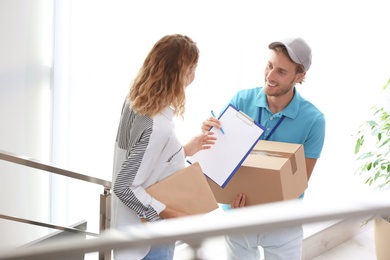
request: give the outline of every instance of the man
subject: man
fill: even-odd
[[[238,91],[229,103],[233,105],[251,117],[266,128],[260,139],[273,141],[304,144],[307,173],[309,179],[322,150],[325,136],[325,119],[323,113],[300,95],[295,86],[297,83],[302,84],[311,65],[312,58],[310,46],[302,38],[290,38],[268,44],[271,51],[264,73],[265,81],[264,87],[259,87]],[[303,230],[301,225],[296,227],[286,228],[254,234],[235,235],[226,237],[228,259],[244,260],[260,259],[259,245],[263,247],[266,260],[282,259],[291,260],[300,260],[302,253]],[[246,194],[238,194],[227,208],[236,208],[245,206]],[[220,122],[215,117],[211,117],[201,125],[204,132],[212,127],[220,128]]]

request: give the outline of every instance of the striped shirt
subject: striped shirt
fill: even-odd
[[[165,205],[148,194],[145,189],[175,172],[185,167],[184,151],[174,131],[173,114],[174,111],[170,108],[165,109],[162,113],[152,118],[145,116],[138,115],[132,110],[126,101],[123,106],[114,150],[113,189],[111,210],[112,208],[112,227],[120,230],[126,226],[133,224],[140,223],[140,218],[144,218],[150,221],[160,220],[159,213],[165,209]]]

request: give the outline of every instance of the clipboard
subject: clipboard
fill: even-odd
[[[213,134],[217,137],[216,143],[210,149],[200,151],[186,160],[191,164],[198,161],[205,175],[215,182],[215,183],[224,188],[231,178],[241,165],[250,152],[256,144],[265,130],[266,129],[247,115],[232,105],[230,103],[219,118],[225,134],[216,129]]]

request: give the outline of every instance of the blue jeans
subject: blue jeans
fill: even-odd
[[[174,255],[175,245],[175,243],[172,244],[160,246],[151,247],[150,251],[149,252],[143,259],[144,260],[172,260]]]

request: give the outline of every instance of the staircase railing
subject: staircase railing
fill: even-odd
[[[193,216],[171,219],[161,222],[154,222],[132,226],[128,228],[128,232],[122,233],[112,230],[105,231],[97,238],[86,240],[71,238],[21,249],[16,251],[0,252],[0,259],[15,260],[44,260],[55,259],[59,257],[71,257],[77,254],[92,252],[99,250],[123,249],[148,245],[159,245],[181,240],[189,244],[194,250],[190,259],[203,259],[201,248],[204,241],[211,238],[229,234],[236,234],[256,231],[264,231],[278,228],[339,219],[357,219],[362,217],[386,215],[390,214],[390,192],[383,192],[366,194],[362,197],[336,198],[326,198],[322,201],[308,202],[295,200],[266,204],[233,210],[228,213],[219,210],[203,216]]]
[[[266,230],[297,225],[340,219],[356,219],[360,217],[390,215],[390,191],[363,192],[358,195],[354,194],[344,194],[336,199],[327,196],[321,201],[296,200],[272,203],[232,210],[228,214],[220,210],[201,216],[192,216],[158,222],[147,223],[129,227],[127,233],[120,233],[113,230],[108,230],[110,225],[110,200],[111,182],[58,168],[27,158],[0,151],[0,159],[14,163],[97,184],[102,185],[104,189],[101,195],[100,214],[100,233],[92,239],[70,238],[65,238],[14,250],[0,252],[0,259],[14,260],[55,259],[94,252],[99,252],[99,260],[111,260],[111,250],[151,245],[157,245],[177,241],[185,241],[193,250],[193,255],[191,259],[202,259],[202,245],[207,239],[224,235]],[[0,215],[6,218],[24,222],[29,221],[14,217]],[[40,223],[33,223],[40,225],[55,226],[50,224]]]
[[[100,235],[99,234],[92,232],[91,232],[70,227],[66,227],[59,225],[55,225],[48,223],[36,221],[28,219],[21,218],[8,215],[0,214],[0,219],[4,219],[16,222],[34,225],[35,226],[39,226],[58,230],[72,233],[76,233],[94,237],[98,237]]]
[[[111,214],[110,213],[111,189],[111,182],[106,180],[82,174],[67,170],[44,163],[34,159],[13,154],[12,153],[0,150],[0,160],[6,161],[20,165],[45,171],[56,175],[60,175],[95,184],[103,186],[103,191],[100,195],[99,218],[99,233],[101,233],[110,227]],[[89,236],[97,237],[99,234],[94,233],[67,227],[60,226],[21,218],[13,216],[0,215],[0,218],[7,219],[13,221],[46,227],[69,232],[78,232],[83,233]],[[99,260],[111,260],[111,250],[105,251],[97,250],[99,253]]]

